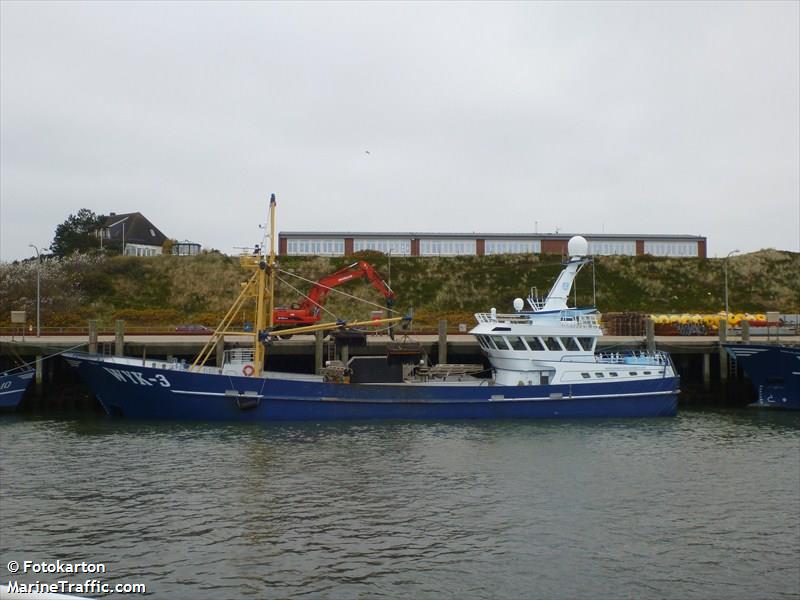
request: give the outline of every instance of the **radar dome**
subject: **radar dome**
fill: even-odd
[[[588,241],[582,236],[573,236],[568,243],[568,253],[570,257],[577,257],[588,256]]]
[[[522,298],[515,298],[513,302],[513,306],[516,311],[519,312],[524,308],[524,302]]]

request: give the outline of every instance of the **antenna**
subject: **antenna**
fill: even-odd
[[[573,281],[574,301],[574,305],[576,309],[578,306],[577,297],[577,273],[574,281]]]

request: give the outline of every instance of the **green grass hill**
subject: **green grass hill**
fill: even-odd
[[[42,264],[42,322],[44,327],[85,325],[87,319],[96,318],[109,327],[115,319],[124,319],[132,326],[215,325],[238,294],[240,283],[247,277],[235,257],[210,253],[191,257],[165,256],[146,258],[116,256],[76,255],[63,259],[47,259]],[[561,268],[559,257],[544,255],[498,255],[482,257],[391,257],[369,252],[365,257],[387,279],[390,273],[398,312],[413,307],[417,326],[432,327],[440,317],[452,323],[473,323],[472,313],[495,307],[501,312],[510,312],[514,297],[526,297],[533,286],[544,296]],[[724,308],[724,259],[637,257],[597,257],[594,270],[597,304],[601,312],[634,311],[651,313],[716,312]],[[800,312],[800,253],[764,250],[729,258],[729,303],[732,312]],[[11,310],[27,310],[30,320],[35,319],[36,265],[34,260],[0,264],[0,325],[9,325]],[[319,278],[351,262],[352,258],[282,257],[280,263],[282,280],[305,292]],[[326,307],[339,318],[368,318],[371,307],[332,292]],[[579,306],[592,303],[593,269],[588,265],[577,279],[577,299]],[[338,288],[382,306],[383,298],[362,279]],[[301,296],[285,284],[279,284],[278,304],[289,305]],[[253,319],[248,312],[236,317],[244,322]]]

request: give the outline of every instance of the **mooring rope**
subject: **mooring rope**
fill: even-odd
[[[30,362],[25,362],[23,358],[23,364],[3,372],[2,375],[9,375],[14,373],[19,370],[20,372],[35,368],[36,363],[39,361],[44,362],[44,361],[64,353],[72,351],[87,345],[89,342],[84,342],[69,348],[58,351],[43,357],[40,359],[35,359]],[[17,342],[8,342],[12,344]],[[47,348],[47,345],[42,347]]]

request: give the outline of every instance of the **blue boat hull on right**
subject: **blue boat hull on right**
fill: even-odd
[[[800,410],[800,348],[787,346],[756,344],[729,344],[724,347],[743,369],[752,382],[758,396],[757,402],[752,406],[795,410]]]

